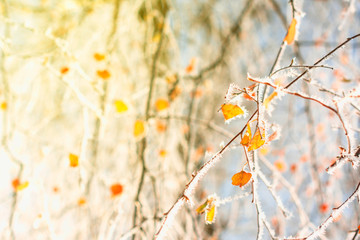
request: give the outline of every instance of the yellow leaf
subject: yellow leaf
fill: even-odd
[[[69,156],[69,166],[72,167],[77,167],[79,163],[78,156],[74,154],[70,153]]]
[[[240,143],[244,146],[247,147],[248,147],[251,139],[251,129],[250,124],[247,124],[247,130]]]
[[[286,163],[282,160],[276,160],[274,163],[274,165],[279,172],[283,172],[285,171],[287,166],[286,167]]]
[[[292,44],[292,43],[294,40],[296,32],[296,26],[297,22],[295,18],[293,18],[291,23],[288,29],[287,35],[285,36],[284,41],[285,42],[289,45]]]
[[[241,172],[234,174],[232,178],[232,185],[238,186],[241,187],[247,184],[251,178],[252,176],[252,174],[250,173],[244,172],[246,171],[241,171]]]
[[[226,121],[227,120],[236,117],[236,116],[244,114],[244,112],[239,106],[231,104],[223,104],[221,108],[223,115]]]
[[[101,61],[105,59],[105,55],[98,53],[96,53],[92,56],[94,57],[96,61]]]
[[[2,102],[0,105],[0,107],[2,110],[6,110],[7,108],[7,103],[6,102]]]
[[[269,105],[271,101],[272,100],[277,96],[277,92],[273,92],[272,94],[265,99],[263,103],[266,109],[268,109]]]
[[[258,128],[255,133],[253,137],[250,142],[248,149],[248,151],[256,150],[257,149],[261,147],[265,142],[265,138],[264,133],[262,137],[260,134],[260,132],[259,128]]]
[[[206,224],[212,224],[215,220],[216,209],[215,204],[213,204],[207,208],[205,218]]]
[[[159,152],[159,156],[164,158],[165,156],[166,158],[167,152],[167,151],[163,149],[162,148]]]
[[[106,69],[104,70],[99,70],[97,71],[97,75],[104,80],[108,80],[106,79],[110,78],[111,74]]]
[[[142,138],[144,136],[145,132],[145,126],[144,121],[140,120],[136,120],[134,126],[134,128],[133,133],[136,138]]]
[[[208,200],[207,200],[197,208],[196,211],[198,214],[201,214],[205,212],[208,202]]]
[[[161,37],[161,33],[156,33],[156,35],[155,33],[152,39],[152,40],[154,43],[158,43],[160,41]]]
[[[80,198],[79,198],[77,203],[79,207],[80,206],[87,204],[86,203],[86,199],[82,197]]]
[[[27,180],[26,182],[19,184],[16,189],[18,191],[20,191],[28,187],[29,183]]]
[[[164,99],[158,99],[157,101],[156,99],[155,106],[157,111],[161,111],[166,109],[169,108],[169,104],[168,100]]]
[[[128,108],[124,101],[120,100],[116,100],[114,101],[115,107],[118,113],[122,113],[127,111],[128,109]]]

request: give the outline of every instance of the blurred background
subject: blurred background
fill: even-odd
[[[0,0],[0,7],[0,217],[0,239],[152,239],[159,228],[164,215],[181,195],[193,172],[197,170],[246,125],[248,117],[243,117],[226,124],[220,110],[231,82],[243,88],[254,84],[247,80],[247,73],[257,77],[267,77],[273,71],[291,65],[311,65],[349,37],[360,33],[360,0],[281,1],[277,0],[71,0]],[[353,193],[359,181],[359,170],[347,162],[330,175],[325,171],[340,153],[339,146],[346,148],[346,139],[340,122],[332,112],[318,104],[290,95],[272,101],[272,108],[263,117],[270,124],[278,124],[281,136],[258,151],[258,201],[262,206],[266,227],[258,237],[257,211],[252,200],[252,184],[240,188],[231,184],[231,177],[243,169],[246,159],[239,139],[232,144],[219,163],[212,168],[197,187],[194,198],[195,206],[187,205],[180,210],[167,233],[167,239],[268,239],[291,236],[306,237],[331,214],[332,208],[337,207]],[[354,150],[359,144],[359,97],[346,97],[350,90],[359,91],[360,71],[360,41],[357,37],[321,64],[334,68],[314,68],[289,89],[321,98],[332,107],[335,99],[349,132]],[[359,199],[355,199],[320,239],[355,239],[360,221]],[[216,221],[207,225],[203,217],[194,210],[214,192],[219,199],[230,198],[227,203],[217,207]],[[288,68],[273,76],[284,86],[302,72],[304,68]],[[293,18],[297,19],[296,41],[289,46],[282,41]],[[251,115],[258,105],[243,98],[241,105]]]

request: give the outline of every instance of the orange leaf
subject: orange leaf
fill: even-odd
[[[275,138],[276,140],[277,135],[277,131],[273,132],[268,138],[267,141],[269,142],[274,140]]]
[[[165,156],[166,158],[167,152],[167,151],[163,149],[162,148],[159,152],[159,156],[164,158]]]
[[[104,80],[108,80],[106,79],[110,78],[111,74],[106,69],[104,70],[99,70],[97,71],[97,75]]]
[[[248,149],[248,151],[256,150],[257,149],[261,147],[265,142],[265,138],[264,133],[262,137],[260,134],[260,132],[259,128],[258,128],[255,133],[253,137],[250,142]]]
[[[62,74],[64,74],[68,73],[69,69],[68,67],[62,67],[60,70],[61,75]]]
[[[20,181],[17,177],[16,180],[15,178],[12,182],[12,185],[15,191],[20,191],[28,187],[29,183],[30,182],[26,181],[22,183]]]
[[[284,41],[285,42],[289,45],[294,41],[296,32],[296,26],[297,22],[295,18],[293,18],[291,23],[288,29],[287,35],[285,36]]]
[[[187,66],[185,70],[187,72],[185,73],[190,73],[194,70],[195,64],[195,58],[192,58],[190,61],[189,65]]]
[[[166,126],[166,125],[163,121],[159,120],[158,120],[156,122],[156,130],[160,133],[165,132],[167,127]]]
[[[77,167],[79,163],[79,160],[77,155],[70,153],[69,156],[69,166],[72,167]]]
[[[117,183],[116,183],[112,185],[111,184],[110,190],[113,198],[114,197],[120,195],[123,191],[123,186],[121,184]]]
[[[17,188],[20,184],[20,182],[18,178],[17,178],[12,181],[12,185],[15,191]]]
[[[118,113],[126,112],[128,109],[128,108],[124,101],[120,100],[116,100],[114,101],[115,107]]]
[[[205,218],[206,224],[210,224],[214,223],[215,220],[216,208],[215,204],[210,205],[208,208],[207,207]]]
[[[79,205],[77,206],[82,206],[86,204],[86,199],[82,197],[81,196],[78,200],[77,204]]]
[[[241,187],[247,184],[251,178],[252,176],[252,174],[250,173],[244,172],[246,171],[242,171],[240,172],[235,174],[232,178],[232,185],[238,186]]]
[[[164,99],[158,99],[157,101],[156,99],[155,106],[157,111],[161,111],[166,109],[169,108],[169,104],[168,100]]]
[[[239,106],[231,104],[223,104],[221,108],[223,115],[226,121],[227,120],[236,117],[236,116],[244,114],[244,112]]]
[[[249,146],[251,138],[251,128],[249,124],[247,124],[247,130],[240,143],[244,146],[247,147]]]
[[[105,59],[105,55],[99,53],[95,53],[93,56],[96,61],[101,61]]]
[[[145,132],[145,125],[143,120],[136,120],[134,126],[133,133],[136,138],[142,138],[144,136]]]
[[[319,208],[320,212],[322,213],[326,213],[329,209],[329,205],[326,203],[322,203]]]
[[[270,103],[272,99],[273,99],[277,96],[277,92],[273,92],[272,94],[265,99],[263,103],[266,109],[268,109]]]

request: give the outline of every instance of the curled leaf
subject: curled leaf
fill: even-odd
[[[232,185],[233,185],[241,187],[247,184],[250,180],[252,176],[252,174],[250,173],[244,172],[246,171],[241,171],[241,172],[234,174],[232,178]]]
[[[289,45],[294,41],[296,32],[296,26],[297,22],[295,18],[293,18],[291,23],[288,29],[287,35],[285,36],[284,41],[285,42]]]
[[[223,115],[225,120],[228,120],[237,116],[240,115],[244,114],[244,112],[239,106],[231,104],[223,104],[221,108]]]

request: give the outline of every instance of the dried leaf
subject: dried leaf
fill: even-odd
[[[168,108],[169,108],[169,104],[168,100],[164,99],[160,98],[162,99],[157,99],[155,103],[156,110],[158,111],[162,111]]]
[[[285,36],[284,41],[285,42],[289,45],[294,41],[296,32],[296,26],[297,22],[295,18],[293,18],[291,23],[288,29],[287,35]]]
[[[69,166],[72,167],[77,167],[79,163],[79,160],[77,155],[70,153],[69,156]]]
[[[96,61],[101,61],[105,59],[105,55],[99,53],[95,53],[93,56]]]
[[[244,112],[239,106],[231,104],[223,104],[221,108],[223,115],[226,121],[227,120],[236,117],[236,116],[244,114]]]
[[[240,143],[244,146],[247,147],[249,146],[251,138],[251,128],[249,122],[247,125],[247,130]]]
[[[108,70],[104,69],[106,70],[99,70],[97,71],[97,75],[104,80],[108,80],[106,79],[110,78],[111,75]]]
[[[118,113],[122,113],[127,111],[128,109],[128,108],[124,101],[120,100],[116,100],[114,101],[115,107]]]
[[[123,185],[119,184],[120,183],[116,183],[112,185],[111,184],[110,189],[112,196],[113,197],[120,195],[123,191]]]
[[[263,133],[263,136],[261,136],[259,128],[258,128],[255,133],[253,137],[250,142],[248,149],[248,151],[256,150],[257,149],[261,147],[265,142],[265,137]]]
[[[142,138],[145,134],[145,124],[143,120],[136,120],[134,126],[133,133],[136,138]]]
[[[232,185],[238,186],[241,187],[247,184],[251,178],[252,176],[252,174],[250,173],[244,172],[246,171],[241,171],[241,172],[234,174],[232,178]]]

